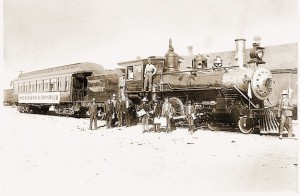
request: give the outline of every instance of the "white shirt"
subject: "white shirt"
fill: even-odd
[[[155,74],[157,70],[155,66],[152,64],[150,64],[148,63],[145,68],[144,74],[145,74],[149,72],[153,74],[154,75]]]
[[[133,80],[134,77],[133,72],[129,72],[128,74],[128,78],[129,80]]]

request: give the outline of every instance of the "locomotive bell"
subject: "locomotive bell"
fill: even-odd
[[[179,64],[178,62],[179,58],[178,53],[177,55],[174,51],[174,49],[172,45],[172,41],[173,40],[169,39],[169,49],[165,55],[166,63],[166,68],[165,66],[164,71],[177,71],[179,68]]]

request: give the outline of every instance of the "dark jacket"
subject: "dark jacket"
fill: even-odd
[[[120,102],[119,99],[116,103],[116,111],[117,113],[121,112],[121,114],[124,110],[125,112],[125,101],[121,100]]]
[[[191,116],[194,112],[195,114],[195,107],[192,105],[188,106],[190,105],[186,106],[185,111],[185,115],[187,116]]]
[[[160,117],[161,115],[162,109],[159,103],[158,105],[157,103],[156,107],[154,104],[153,109],[153,113],[154,117]]]
[[[144,109],[146,111],[144,112],[149,112],[150,110],[151,109],[149,104],[147,103],[142,103],[140,106],[140,110]]]
[[[94,104],[91,102],[89,105],[89,113],[92,114],[97,114],[98,112],[98,107],[96,103]]]
[[[110,103],[106,102],[105,105],[105,113],[108,115],[112,115],[113,114],[114,106],[114,105],[111,101]]]

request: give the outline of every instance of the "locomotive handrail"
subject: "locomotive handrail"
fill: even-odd
[[[236,85],[233,85],[236,90],[245,98],[246,98],[253,107],[257,109],[257,107],[252,103],[254,102],[250,102],[252,101],[246,96],[238,89]]]
[[[159,83],[160,91],[161,91],[165,90],[163,89],[163,85],[166,84],[169,88],[170,90],[174,90],[173,89],[170,84],[171,83],[166,82],[161,79]]]
[[[230,69],[238,68],[238,66],[229,66],[231,67],[226,67],[210,68],[202,69],[200,68],[196,69],[184,70],[174,71],[170,71],[166,72],[162,71],[159,72],[159,70],[157,73],[162,76],[162,75],[166,75],[171,73],[173,74],[187,72],[197,72],[208,73],[218,70],[224,70],[226,72]]]

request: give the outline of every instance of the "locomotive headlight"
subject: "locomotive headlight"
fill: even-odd
[[[261,49],[257,49],[255,53],[256,54],[256,58],[260,60],[262,59],[264,55],[264,51]]]
[[[251,60],[248,62],[253,63],[253,62],[259,64],[265,63],[262,59],[264,55],[264,49],[263,47],[255,46],[254,48],[250,50],[250,56]]]

